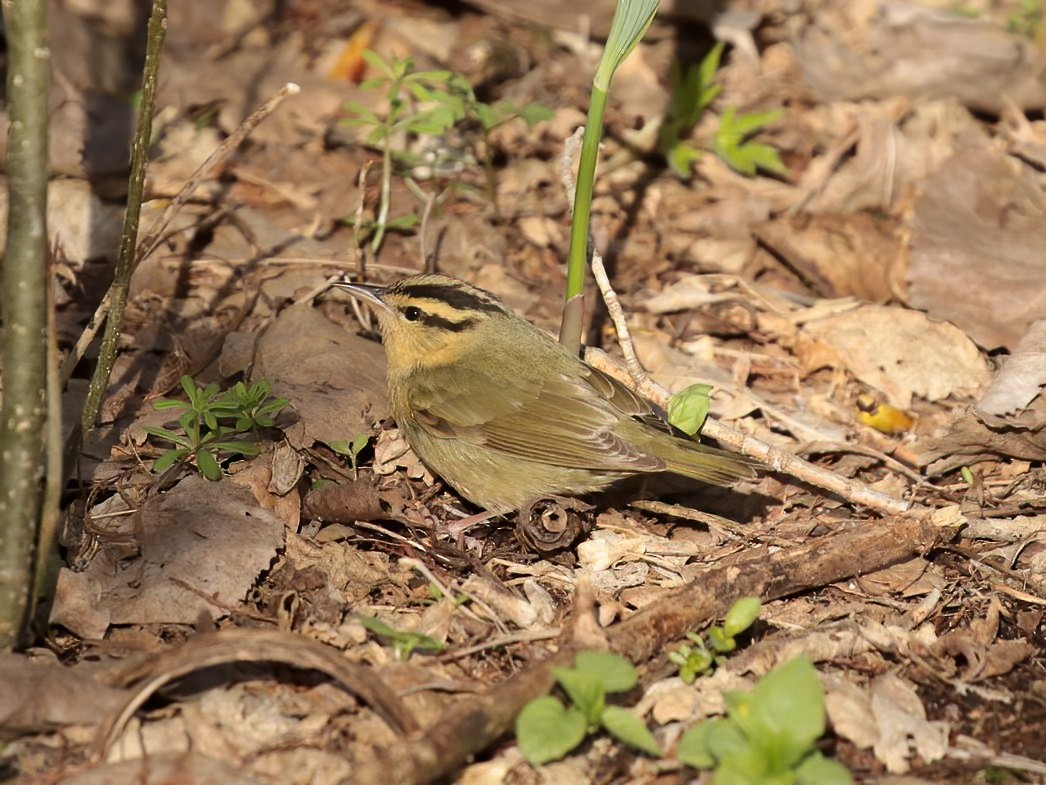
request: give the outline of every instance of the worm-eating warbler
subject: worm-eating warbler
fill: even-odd
[[[667,471],[718,485],[754,475],[750,462],[739,456],[677,437],[642,420],[655,417],[650,405],[615,380],[585,363],[547,334],[504,307],[495,296],[479,288],[443,275],[418,275],[384,287],[345,283],[334,284],[375,307],[387,357],[387,382],[393,416],[413,449],[427,466],[475,504],[493,513],[507,513],[544,498],[586,494],[634,474]]]

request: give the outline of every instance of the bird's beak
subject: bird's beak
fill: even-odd
[[[336,282],[331,284],[332,288],[336,288],[344,290],[357,299],[370,304],[380,311],[390,311],[390,306],[386,304],[382,298],[385,288],[374,284],[342,282]]]

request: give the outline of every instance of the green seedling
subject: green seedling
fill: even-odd
[[[679,667],[679,677],[687,684],[693,683],[697,676],[708,671],[715,665],[721,664],[723,655],[734,651],[737,646],[736,637],[749,628],[757,620],[761,604],[758,597],[746,597],[736,601],[728,611],[722,626],[714,626],[708,630],[708,644],[698,633],[688,633],[687,637],[694,646],[682,644],[678,650],[669,654],[668,659]]]
[[[1032,39],[1036,44],[1041,45],[1046,37],[1046,4],[1041,0],[1018,0],[1017,9],[1009,14],[1006,21],[1008,31]]]
[[[638,681],[636,670],[626,659],[614,654],[603,652],[582,652],[576,655],[573,668],[553,668],[552,673],[570,700],[570,705],[565,705],[555,697],[544,696],[529,702],[516,719],[516,738],[524,758],[534,766],[561,759],[578,746],[590,734],[602,729],[621,741],[651,756],[661,756],[660,747],[641,719],[622,707],[606,704],[607,694],[630,691]]]
[[[414,651],[433,653],[440,653],[444,647],[442,642],[430,636],[415,632],[398,630],[376,616],[359,617],[359,621],[366,629],[375,634],[390,641],[393,647],[394,655],[398,661],[406,661]]]
[[[175,446],[161,454],[152,467],[155,472],[162,472],[182,461],[192,461],[202,476],[214,482],[222,477],[220,461],[223,454],[253,457],[260,451],[254,442],[239,437],[251,435],[260,427],[272,427],[275,416],[290,402],[285,398],[271,398],[269,385],[262,380],[248,387],[241,383],[222,393],[215,383],[200,388],[190,376],[181,376],[180,383],[188,401],[165,399],[154,403],[155,409],[181,412],[177,419],[180,430],[150,426],[144,428],[148,434],[171,443]]]
[[[799,657],[776,668],[761,679],[753,691],[748,693],[733,691],[724,694],[728,716],[702,722],[689,729],[680,740],[677,755],[682,762],[695,768],[714,770],[713,785],[852,785],[852,776],[842,764],[825,758],[814,744],[826,730],[824,694],[812,663],[807,657]]]
[[[490,134],[497,126],[518,116],[530,125],[553,116],[550,110],[538,103],[520,107],[506,100],[488,104],[479,100],[465,77],[447,70],[414,71],[413,59],[406,58],[387,61],[375,52],[368,50],[363,53],[364,60],[380,74],[360,84],[363,90],[384,90],[388,108],[381,116],[358,102],[350,101],[345,106],[351,116],[343,122],[371,129],[365,141],[382,153],[381,192],[377,216],[371,225],[374,231],[371,241],[371,251],[377,253],[387,231],[413,228],[421,221],[414,215],[393,220],[389,219],[392,176],[397,173],[405,176],[409,169],[423,163],[422,158],[408,150],[405,145],[410,138],[428,137],[439,138],[460,124],[471,122],[479,129],[482,139],[481,154],[491,199],[496,197]]]
[[[752,141],[748,138],[779,120],[783,115],[782,110],[776,110],[738,115],[735,107],[729,106],[724,112],[712,142],[712,151],[728,165],[736,171],[747,176],[754,176],[759,169],[775,174],[783,175],[787,173],[787,169],[781,160],[778,152],[768,145]]]
[[[703,153],[702,149],[687,141],[702,115],[723,90],[714,80],[721,62],[724,46],[720,43],[714,46],[697,66],[685,68],[675,62],[670,77],[670,100],[658,135],[658,148],[672,171],[682,179],[690,179],[694,165]],[[729,105],[725,110],[710,145],[711,151],[736,171],[747,176],[754,176],[759,169],[775,174],[786,174],[787,170],[775,149],[765,144],[751,141],[750,137],[780,119],[782,112],[774,111],[738,115],[735,107]]]
[[[445,596],[443,592],[438,585],[431,581],[427,584],[427,588],[430,598],[430,602],[434,604],[443,600]],[[453,598],[453,605],[455,608],[463,606],[471,600],[467,594],[461,593]]]
[[[358,479],[358,457],[360,453],[367,445],[370,439],[370,435],[365,433],[361,433],[354,436],[351,441],[341,440],[337,440],[329,443],[330,448],[336,453],[344,456],[348,458],[353,472],[353,480]]]
[[[720,41],[706,55],[698,65],[690,65],[685,70],[678,60],[673,61],[670,77],[670,94],[669,103],[659,130],[658,149],[664,156],[671,170],[682,179],[689,179],[693,166],[703,152],[685,140],[696,126],[702,114],[721,93],[722,87],[713,81],[720,64],[725,45]]]

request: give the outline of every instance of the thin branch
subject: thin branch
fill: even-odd
[[[754,458],[774,471],[782,473],[824,489],[853,504],[890,515],[900,514],[912,508],[911,503],[877,491],[863,483],[842,476],[817,466],[800,457],[784,451],[750,435],[742,433],[710,417],[702,429],[702,433],[735,452]],[[586,350],[585,359],[589,364],[627,384],[629,375],[619,364],[603,351],[591,347]],[[667,389],[649,379],[645,384],[635,385],[636,392],[664,408],[671,396]]]
[[[134,268],[139,224],[157,84],[160,55],[167,25],[166,0],[154,0],[148,27],[146,57],[144,67],[138,123],[132,144],[127,208],[113,283],[108,294],[110,315],[106,322],[97,364],[91,380],[81,417],[79,433],[72,438],[73,445],[85,438],[94,428],[115,360],[120,329],[129,291],[130,278]]]

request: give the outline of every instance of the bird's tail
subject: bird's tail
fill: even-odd
[[[694,442],[688,442],[682,439],[673,439],[668,448],[658,450],[659,455],[666,463],[666,468],[669,472],[716,485],[729,485],[738,480],[754,478],[757,474],[757,464],[749,458],[723,450]]]

